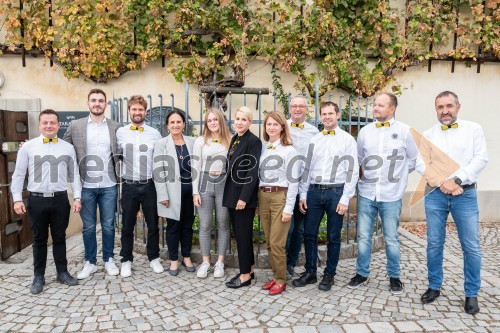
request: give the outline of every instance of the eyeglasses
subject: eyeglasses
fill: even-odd
[[[305,108],[308,106],[304,105],[290,105],[290,108]]]

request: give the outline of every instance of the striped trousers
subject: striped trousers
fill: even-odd
[[[227,250],[229,239],[229,216],[228,209],[222,206],[223,193],[225,182],[225,174],[217,175],[211,175],[204,171],[201,175],[199,192],[201,199],[201,206],[198,210],[200,224],[199,231],[199,237],[201,252],[202,256],[210,256],[211,238],[211,234],[214,212],[215,212],[218,234],[218,254],[223,257]]]

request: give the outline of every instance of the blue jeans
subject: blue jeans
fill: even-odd
[[[379,202],[358,196],[357,211],[357,226],[358,254],[356,266],[357,273],[365,277],[370,276],[370,266],[372,247],[372,237],[374,229],[374,223],[378,213],[381,217],[387,260],[387,273],[389,277],[396,278],[400,278],[400,244],[398,236],[398,230],[402,205],[402,199],[391,202]]]
[[[307,213],[305,219],[304,242],[306,261],[305,267],[306,271],[316,274],[317,268],[316,264],[318,255],[318,244],[317,240],[320,223],[326,211],[327,216],[327,258],[325,272],[334,276],[336,273],[336,269],[339,259],[341,243],[341,231],[343,223],[343,216],[335,212],[339,201],[343,193],[343,187],[322,190],[311,186],[308,191],[307,196]]]
[[[429,288],[440,290],[443,282],[443,251],[446,234],[446,221],[450,211],[455,222],[457,229],[464,257],[464,286],[466,297],[477,297],[481,284],[480,272],[482,259],[479,238],[479,213],[477,201],[477,191],[474,189],[465,190],[463,194],[455,196],[445,194],[438,189],[436,189],[425,196],[425,208],[427,224],[427,261]]]
[[[85,260],[96,265],[97,247],[96,233],[97,215],[97,206],[99,206],[100,217],[100,221],[102,229],[102,249],[103,261],[106,262],[113,257],[115,233],[115,215],[117,204],[117,185],[104,188],[82,188],[82,206],[80,214],[83,224],[83,238],[85,253]]]
[[[302,245],[303,240],[304,228],[304,224],[305,214],[301,213],[298,206],[299,200],[299,195],[297,195],[293,216],[292,216],[286,244],[287,258],[287,266],[295,267],[297,263]]]

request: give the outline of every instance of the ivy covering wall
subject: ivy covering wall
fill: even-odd
[[[70,0],[0,0],[0,27],[6,34],[0,41],[0,52],[27,55],[43,55],[62,68],[66,77],[75,78],[82,76],[100,82],[115,78],[128,71],[141,69],[152,61],[160,59],[177,80],[203,85],[243,86],[250,60],[259,59],[271,64],[274,90],[279,94],[281,87],[280,71],[293,73],[297,78],[297,88],[307,92],[314,98],[314,85],[318,81],[320,85],[320,95],[337,87],[351,93],[370,96],[393,80],[396,71],[433,59],[453,59],[469,62],[499,61],[500,55],[500,1],[460,0],[407,0],[401,3],[401,9],[391,8],[389,0],[326,0],[304,1],[294,0],[280,1],[258,0]]]

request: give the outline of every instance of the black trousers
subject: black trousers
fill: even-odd
[[[67,272],[66,243],[66,236],[65,232],[68,226],[71,207],[67,195],[63,195],[55,197],[38,197],[30,195],[28,198],[27,208],[27,212],[31,227],[34,241],[32,246],[33,252],[34,272],[35,276],[45,274],[47,256],[47,245],[49,229],[52,237],[53,245],[53,255],[57,273]]]
[[[122,196],[121,200],[122,212],[122,231],[121,240],[122,248],[120,254],[122,257],[121,262],[133,261],[134,229],[137,219],[137,215],[142,205],[142,212],[146,222],[148,231],[146,248],[149,262],[159,257],[159,233],[157,207],[157,196],[154,183],[151,178],[146,184],[133,184],[124,182],[122,186]]]
[[[179,242],[180,242],[182,258],[190,258],[191,253],[193,234],[194,212],[194,207],[192,195],[192,186],[183,184],[181,186],[181,196],[180,219],[179,221],[167,218],[166,239],[170,260],[177,261],[179,256],[178,254]]]
[[[240,274],[247,274],[251,272],[251,266],[255,264],[254,257],[252,235],[253,237],[253,220],[255,216],[255,208],[246,208],[242,210],[237,210],[232,208],[228,208],[231,223],[234,233],[237,245]]]

